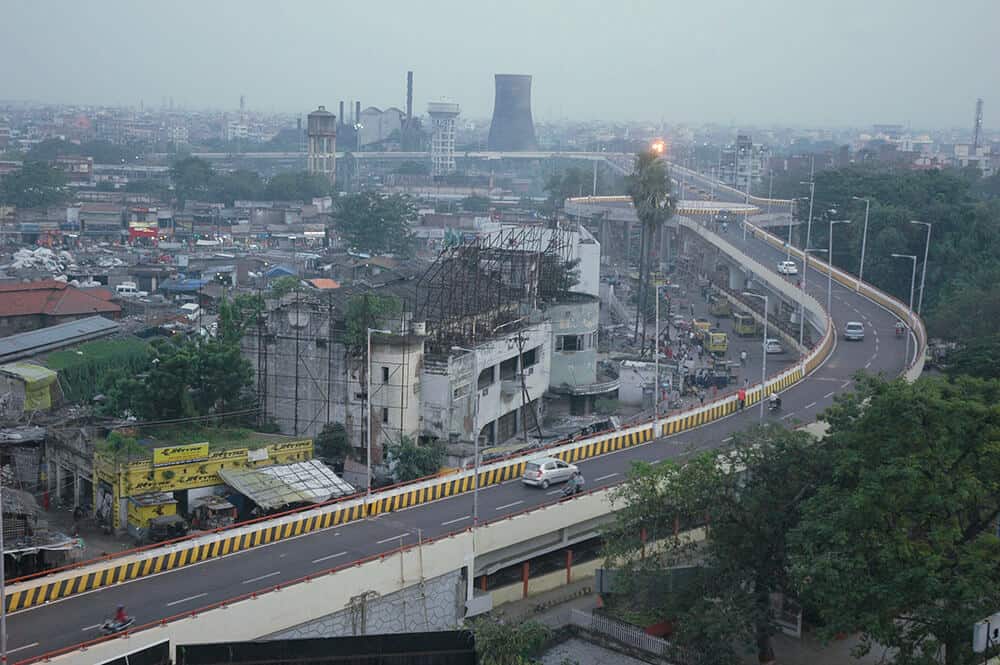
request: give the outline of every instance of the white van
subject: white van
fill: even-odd
[[[136,283],[132,282],[125,282],[118,284],[115,288],[116,295],[125,297],[134,296],[138,293],[138,288]]]
[[[180,309],[186,315],[189,320],[193,321],[197,319],[200,312],[200,306],[195,303],[187,303],[182,305]]]

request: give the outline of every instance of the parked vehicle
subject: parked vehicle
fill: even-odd
[[[856,321],[849,321],[846,325],[844,331],[844,339],[850,341],[863,341],[865,336],[864,324]]]
[[[555,458],[549,457],[532,460],[526,463],[522,479],[524,484],[548,489],[549,485],[569,481],[578,470],[576,466]]]
[[[778,263],[777,270],[779,274],[788,275],[797,275],[798,271],[797,264],[792,261],[786,260]]]
[[[189,529],[186,521],[179,515],[165,515],[156,517],[149,520],[149,527],[147,533],[147,537],[150,542],[160,542],[175,539],[187,535]]]

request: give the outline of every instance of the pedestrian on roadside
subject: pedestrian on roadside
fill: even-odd
[[[690,312],[692,317],[696,316],[695,315],[695,306],[693,302],[691,303],[690,304]]]
[[[703,390],[699,390],[699,394],[698,395],[701,406],[704,406],[704,403],[706,394],[704,390],[702,389]]]
[[[741,366],[746,366],[748,358],[747,351],[743,349],[740,353],[740,358]]]
[[[746,388],[740,388],[738,392],[738,399],[739,409],[742,410],[744,409],[746,401]]]

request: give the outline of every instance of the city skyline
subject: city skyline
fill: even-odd
[[[255,111],[302,114],[322,103],[332,108],[341,99],[381,108],[405,105],[405,70],[415,70],[415,108],[422,112],[428,102],[447,96],[461,104],[464,118],[488,118],[492,111],[494,73],[521,73],[533,75],[534,114],[539,121],[589,120],[844,127],[893,122],[916,128],[947,128],[971,126],[971,109],[977,96],[986,98],[985,126],[991,127],[989,91],[1000,88],[1000,48],[989,29],[1000,17],[1000,6],[981,0],[971,0],[961,13],[945,15],[930,0],[882,2],[874,8],[857,1],[806,7],[780,0],[745,10],[734,0],[701,7],[677,7],[641,2],[630,3],[629,10],[596,1],[575,4],[570,15],[559,5],[442,3],[431,11],[401,4],[379,14],[348,7],[299,2],[290,13],[262,3],[181,4],[168,16],[122,2],[103,2],[98,8],[60,3],[59,20],[54,21],[51,6],[14,5],[7,10],[8,24],[16,28],[0,47],[0,59],[17,64],[0,72],[0,96],[6,99],[68,104],[159,107],[164,97],[185,108],[234,109],[241,94]],[[936,41],[962,38],[963,49],[934,48]],[[73,52],[72,42],[86,35],[85,55]]]

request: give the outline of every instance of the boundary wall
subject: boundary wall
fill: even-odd
[[[8,612],[19,611],[95,589],[179,568],[297,536],[472,491],[476,470],[467,469],[447,475],[434,477],[373,492],[370,496],[357,496],[258,520],[210,533],[133,551],[24,579],[8,585],[5,599]],[[734,392],[697,408],[605,433],[555,444],[546,448],[481,465],[478,480],[480,488],[520,477],[527,461],[542,456],[554,456],[568,462],[580,461],[646,443],[659,437],[675,435],[736,413],[741,408]],[[769,377],[762,388],[759,383],[749,386],[744,408],[755,404],[772,391],[781,392],[806,376],[822,363],[833,348],[834,336],[831,325],[819,303],[809,296],[803,296],[805,307],[821,320],[827,320],[826,332],[820,343],[797,364]],[[774,289],[797,299],[799,291],[761,264],[748,257],[717,235],[682,217],[679,222],[751,269]]]

